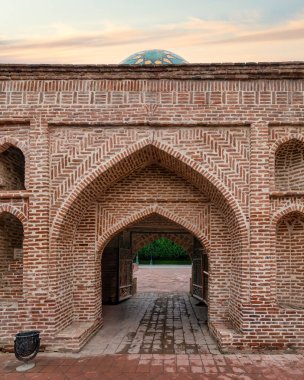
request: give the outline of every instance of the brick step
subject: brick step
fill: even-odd
[[[52,351],[63,352],[67,351],[72,352],[79,352],[81,349],[88,341],[94,333],[102,327],[102,320],[98,320],[94,322],[74,322],[56,334],[51,346],[52,347]]]
[[[233,352],[233,342],[237,340],[237,339],[241,339],[242,335],[234,329],[232,325],[228,321],[224,321],[222,322],[212,323],[212,322],[207,325],[209,325],[209,329],[211,333],[216,339],[218,343],[220,351],[223,353],[226,353]]]

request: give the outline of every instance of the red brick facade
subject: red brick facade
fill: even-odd
[[[270,64],[194,65],[159,67],[91,66],[47,66],[0,65],[0,343],[7,344],[18,330],[37,328],[50,349],[79,349],[102,324],[102,277],[101,260],[103,249],[119,233],[157,216],[167,221],[172,233],[177,228],[198,240],[209,256],[209,327],[223,349],[239,348],[288,348],[304,346],[304,230],[304,63],[271,63]],[[188,246],[187,238],[179,242]]]

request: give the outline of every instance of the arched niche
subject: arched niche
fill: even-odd
[[[276,278],[277,286],[277,300],[279,305],[288,307],[299,308],[304,308],[304,215],[299,212],[291,212],[280,219],[277,224],[276,231],[276,252],[277,274]]]
[[[275,157],[275,184],[276,190],[281,191],[299,191],[304,190],[304,142],[297,139],[291,139],[284,143],[279,146],[276,152]]]
[[[22,222],[15,216],[7,211],[0,214],[0,298],[19,298],[22,294],[23,272],[23,248],[24,232]]]
[[[24,155],[20,149],[16,147],[11,145],[7,145],[4,150],[0,150],[0,191],[15,190],[25,190],[25,159]]]

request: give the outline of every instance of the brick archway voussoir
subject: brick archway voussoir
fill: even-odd
[[[15,207],[11,205],[0,205],[0,218],[3,213],[8,213],[16,217],[23,225],[26,224],[27,220],[27,218],[23,212],[19,210]]]
[[[247,242],[247,224],[245,216],[239,204],[227,187],[212,173],[206,165],[203,167],[197,162],[186,156],[171,146],[157,140],[152,140],[149,138],[140,141],[115,156],[107,162],[98,166],[81,178],[78,184],[67,196],[58,209],[57,213],[55,214],[51,229],[51,235],[54,239],[58,236],[63,225],[65,217],[74,203],[81,194],[93,181],[117,164],[126,160],[133,154],[141,151],[141,150],[150,146],[172,157],[186,165],[208,181],[212,187],[214,187],[223,197],[231,209],[237,222],[240,233],[245,243]]]
[[[28,150],[24,143],[23,143],[16,139],[12,137],[4,137],[0,139],[0,153],[1,153],[10,147],[15,147],[21,150],[21,151],[26,158],[28,154]]]
[[[117,234],[134,223],[142,220],[154,214],[164,217],[186,229],[190,233],[196,237],[203,245],[208,253],[210,249],[210,243],[206,236],[203,235],[194,225],[161,206],[153,205],[140,210],[114,224],[108,229],[104,232],[102,236],[99,240],[97,244],[97,252],[101,253],[103,249],[110,240]]]
[[[278,226],[277,225],[281,220],[281,219],[285,217],[289,214],[297,212],[297,213],[302,214],[303,214],[304,217],[304,204],[302,203],[291,203],[293,204],[289,204],[282,207],[278,210],[274,214],[271,218],[271,225],[274,227]]]

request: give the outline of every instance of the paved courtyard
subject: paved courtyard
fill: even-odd
[[[164,265],[159,265],[151,266],[148,265],[144,266],[139,266],[138,270],[134,272],[134,276],[137,277],[137,281],[138,293],[143,292],[162,292],[181,293],[183,292],[188,293],[190,288],[191,266],[181,265],[170,266]]]
[[[250,355],[241,353],[236,355],[209,354],[175,355],[144,354],[104,355],[85,357],[73,356],[62,354],[58,356],[41,354],[35,359],[36,367],[32,370],[24,374],[14,372],[18,363],[11,354],[0,354],[0,380],[23,380],[27,379],[56,380],[157,380],[228,380],[232,379],[237,380],[304,380],[304,359],[302,355]]]
[[[197,301],[188,295],[190,267],[154,268],[139,268],[136,274],[138,281],[138,295],[118,305],[104,307],[104,326],[79,354],[50,354],[40,353],[35,360],[36,368],[24,374],[16,373],[15,369],[18,363],[12,354],[0,354],[0,380],[26,379],[59,380],[63,379],[100,380],[172,380],[202,379],[221,380],[232,379],[239,380],[279,380],[304,379],[304,358],[302,354],[249,354],[241,353],[225,355],[220,353],[206,326],[206,308],[199,306]]]

